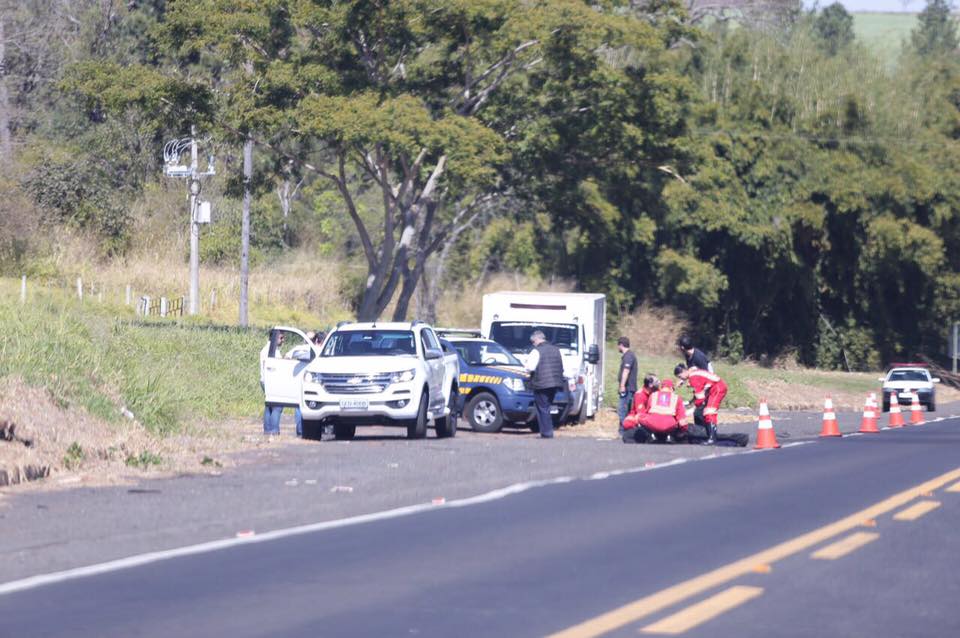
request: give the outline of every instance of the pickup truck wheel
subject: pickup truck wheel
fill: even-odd
[[[410,439],[422,439],[426,437],[427,431],[427,425],[428,397],[426,391],[422,395],[417,416],[415,420],[410,423],[407,427],[407,437]]]
[[[334,435],[336,440],[351,440],[354,438],[356,431],[356,425],[334,424]]]
[[[927,404],[927,411],[929,412],[933,412],[936,410],[936,406],[935,401],[932,397]]]
[[[497,397],[487,392],[479,392],[470,399],[465,410],[468,421],[474,431],[488,433],[495,433],[500,431],[503,425],[503,415]]]
[[[437,438],[449,438],[455,436],[458,428],[458,414],[456,410],[456,388],[452,388],[448,401],[449,415],[435,419],[435,428]]]
[[[318,441],[322,440],[322,436],[324,427],[322,421],[312,420],[308,420],[304,419],[302,423],[302,438],[306,440],[313,440]]]

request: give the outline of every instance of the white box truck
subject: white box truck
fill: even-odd
[[[559,347],[563,358],[564,372],[574,396],[569,416],[581,422],[597,413],[602,403],[606,309],[605,295],[584,293],[506,292],[487,293],[483,298],[481,332],[487,337],[506,347],[523,361],[531,351],[530,334],[538,329],[544,332],[548,341]]]

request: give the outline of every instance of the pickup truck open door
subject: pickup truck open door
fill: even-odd
[[[300,406],[303,375],[308,364],[317,355],[316,348],[299,329],[282,326],[277,326],[271,330],[268,344],[261,353],[261,377],[264,387],[265,403],[286,406]]]

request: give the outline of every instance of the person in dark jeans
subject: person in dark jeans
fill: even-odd
[[[619,388],[619,402],[618,406],[619,426],[619,432],[622,437],[624,429],[624,421],[629,412],[634,395],[637,391],[638,365],[636,356],[630,349],[630,341],[628,337],[622,336],[618,338],[617,347],[622,356],[618,374]]]
[[[546,341],[545,334],[539,330],[535,330],[530,338],[534,348],[527,360],[526,367],[531,373],[531,385],[533,390],[539,428],[541,438],[553,438],[553,420],[550,409],[556,394],[564,386],[563,366],[562,357],[558,348]]]

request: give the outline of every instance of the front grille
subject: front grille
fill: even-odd
[[[332,394],[374,394],[383,392],[389,384],[391,373],[367,374],[344,374],[321,374],[321,383],[325,391]]]

